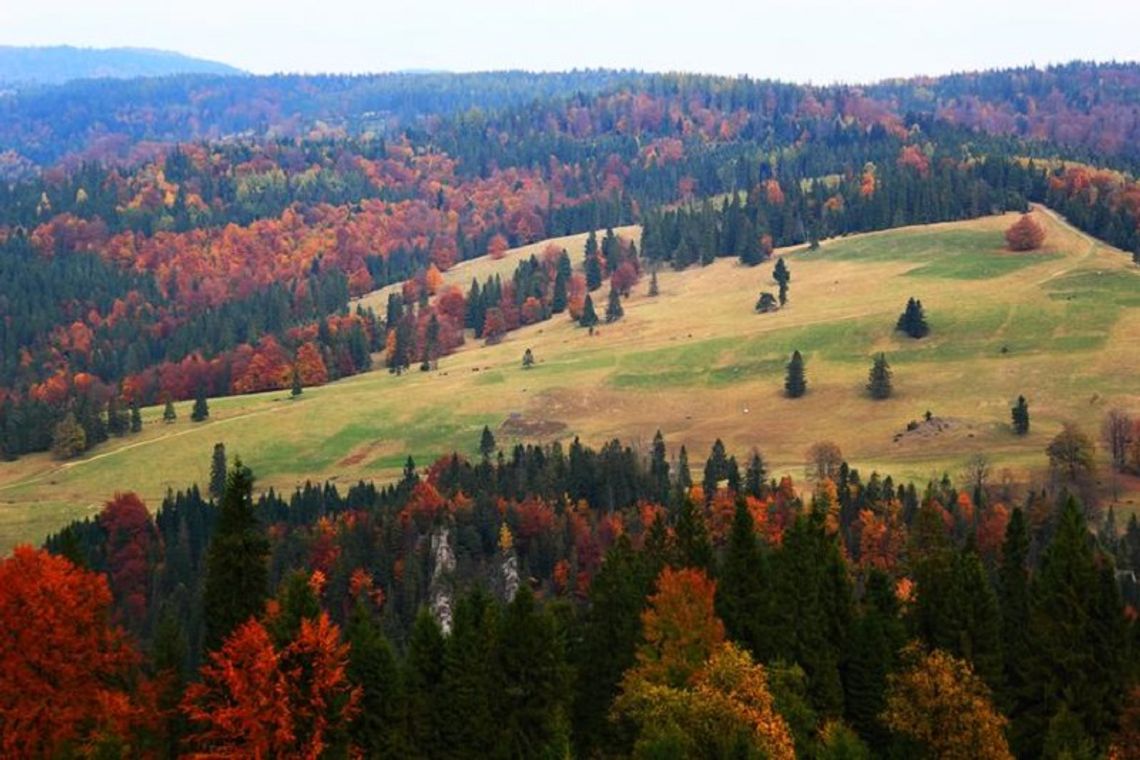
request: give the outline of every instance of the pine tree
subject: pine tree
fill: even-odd
[[[676,563],[678,567],[689,567],[710,570],[712,562],[712,548],[707,528],[700,508],[687,494],[682,500],[676,524]]]
[[[209,418],[209,411],[205,385],[201,384],[198,388],[191,414],[191,420],[195,422],[200,422]]]
[[[785,385],[785,395],[790,398],[798,398],[803,396],[806,392],[807,387],[804,362],[802,356],[798,350],[795,350],[787,366]]]
[[[138,403],[136,399],[132,399],[130,405],[130,429],[132,433],[136,433],[141,432],[142,426],[142,422],[140,410]]]
[[[777,283],[779,287],[779,293],[778,297],[780,305],[783,306],[787,303],[788,286],[790,282],[790,273],[783,257],[778,259],[773,272],[773,278]]]
[[[579,319],[579,325],[583,327],[592,328],[598,324],[598,319],[591,296],[587,294],[585,300],[582,313]]]
[[[1019,396],[1015,405],[1011,410],[1012,426],[1015,434],[1023,436],[1029,432],[1030,422],[1028,405],[1024,396]]]
[[[224,443],[218,441],[213,449],[209,487],[209,495],[216,500],[220,500],[224,496],[227,478],[227,461]]]
[[[657,430],[653,440],[650,464],[650,477],[653,484],[652,488],[655,500],[661,504],[667,503],[670,489],[669,482],[669,472],[670,468],[667,458],[667,452],[661,431]]]
[[[397,758],[406,756],[402,744],[401,721],[402,699],[397,662],[389,643],[363,601],[358,601],[350,616],[345,636],[350,646],[347,674],[350,680],[361,689],[359,712],[350,727],[352,742],[368,758]]]
[[[402,730],[406,743],[407,756],[431,758],[444,756],[443,723],[444,695],[442,689],[445,640],[437,622],[425,608],[416,617],[403,666],[402,682],[404,686],[404,723]]]
[[[624,315],[624,310],[621,303],[620,295],[616,288],[611,287],[605,314],[606,323],[611,323],[621,319]]]
[[[601,287],[603,274],[595,231],[591,230],[586,240],[584,266],[586,277],[587,290],[591,292]]]
[[[499,618],[493,600],[480,588],[460,599],[456,605],[453,628],[445,643],[442,682],[442,727],[445,744],[452,755],[491,756],[496,748],[500,715],[496,711],[498,698],[503,688],[496,667],[496,654],[499,650],[498,633]]]
[[[238,459],[229,473],[217,517],[214,533],[207,551],[203,599],[204,618],[206,633],[205,643],[208,650],[217,649],[228,635],[239,625],[262,612],[267,595],[269,542],[255,513],[252,497],[253,475]]]
[[[556,314],[564,312],[568,305],[568,285],[570,276],[569,265],[569,259],[563,250],[563,254],[559,257],[558,267],[555,278],[551,303],[551,311]],[[567,264],[566,268],[563,267],[563,260]]]
[[[682,445],[679,453],[678,464],[677,484],[679,488],[687,492],[693,485],[686,447]]]
[[[722,441],[717,437],[713,445],[706,463],[702,483],[706,503],[711,501],[719,486],[719,482],[727,477],[727,456],[725,447]]]
[[[164,423],[173,423],[177,418],[176,411],[172,400],[168,398],[165,403],[163,418]]]
[[[890,367],[883,353],[879,353],[875,358],[870,373],[867,389],[872,399],[881,400],[889,398],[892,392],[891,378],[892,374]]]
[[[769,581],[767,564],[755,531],[754,521],[743,499],[738,497],[725,555],[719,569],[716,593],[716,612],[723,621],[729,638],[745,646],[758,658],[769,650],[769,644],[763,640],[763,620],[767,617],[765,587]]]
[[[929,334],[929,329],[921,302],[912,297],[908,301],[904,311],[896,325],[896,330],[902,331],[912,338],[919,339]]]
[[[850,641],[848,666],[844,681],[846,718],[876,752],[876,756],[886,756],[891,737],[880,717],[886,706],[887,676],[896,669],[899,651],[905,641],[906,631],[899,614],[899,606],[891,579],[882,571],[872,570],[867,579],[862,612],[853,624]]]
[[[1006,528],[999,568],[997,589],[1001,613],[1004,660],[1003,672],[1004,680],[1003,690],[998,694],[998,703],[1010,717],[1016,719],[1018,715],[1010,713],[1018,705],[1017,696],[1025,690],[1027,670],[1026,657],[1033,644],[1028,638],[1030,612],[1029,561],[1030,540],[1024,514],[1021,508],[1014,508]]]
[[[766,481],[767,473],[763,459],[759,451],[753,449],[746,472],[744,488],[746,494],[758,499],[764,497],[767,487]]]
[[[495,438],[488,426],[484,426],[481,436],[479,447],[480,453],[485,461],[489,460],[496,450],[497,446]]]
[[[298,369],[295,364],[292,371],[292,378],[291,397],[295,398],[301,395],[303,391],[300,374]]]

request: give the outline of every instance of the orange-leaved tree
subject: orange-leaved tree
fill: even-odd
[[[105,577],[78,567],[67,559],[21,545],[0,567],[0,757],[50,757],[80,751],[112,736],[124,741],[147,716],[131,686],[138,657],[121,629],[110,623],[111,594]]]
[[[1038,249],[1045,240],[1045,231],[1034,219],[1031,214],[1026,213],[1021,216],[1019,220],[1006,230],[1005,235],[1008,247],[1014,251],[1028,251]]]

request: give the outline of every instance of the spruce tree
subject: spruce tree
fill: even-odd
[[[587,294],[585,300],[582,313],[579,319],[579,325],[583,327],[592,328],[598,324],[598,319],[591,296]]]
[[[887,756],[892,734],[881,722],[880,717],[886,707],[886,692],[888,675],[895,670],[899,651],[906,639],[906,631],[899,614],[899,606],[892,581],[885,573],[877,569],[871,571],[867,579],[862,609],[852,627],[846,676],[844,680],[846,718],[879,756]]]
[[[191,414],[191,420],[195,422],[200,422],[209,418],[209,411],[205,385],[199,384]]]
[[[498,697],[504,687],[499,682],[495,654],[499,648],[498,637],[498,614],[493,600],[485,591],[478,589],[460,599],[456,605],[453,628],[445,643],[442,682],[442,727],[445,744],[452,753],[483,757],[491,756],[497,746],[499,717],[496,710]]]
[[[485,461],[490,459],[491,455],[496,451],[497,446],[495,438],[489,427],[485,425],[481,434],[479,447],[480,453]]]
[[[659,504],[667,503],[670,489],[669,480],[669,472],[670,468],[667,458],[667,453],[662,433],[658,430],[653,439],[650,463],[650,476],[654,498]]]
[[[177,414],[172,400],[168,398],[165,403],[163,418],[164,423],[173,423],[177,418]]]
[[[723,443],[718,437],[713,445],[706,463],[702,483],[706,504],[713,498],[721,480],[726,479],[728,472],[728,464],[726,451]]]
[[[1029,432],[1030,422],[1028,405],[1024,396],[1019,396],[1017,402],[1011,409],[1012,427],[1016,435],[1024,436]]]
[[[768,612],[764,606],[767,600],[764,589],[769,581],[767,564],[756,533],[753,518],[743,498],[738,498],[735,507],[734,517],[723,560],[719,569],[715,603],[718,616],[723,620],[728,637],[746,647],[759,659],[770,650],[769,642],[764,641],[762,621],[767,618]]]
[[[779,306],[776,297],[769,292],[765,291],[760,294],[755,306],[755,310],[759,313],[770,313],[778,310]]]
[[[919,339],[929,334],[929,328],[921,302],[912,297],[908,301],[904,311],[896,325],[896,330],[902,331],[912,338]]]
[[[795,350],[787,366],[786,377],[784,386],[785,390],[785,395],[790,398],[801,398],[806,392],[807,385],[806,381],[804,361],[799,351]]]
[[[611,287],[609,294],[605,315],[605,319],[608,324],[616,321],[624,316],[624,310],[621,303],[620,295],[616,288]]]
[[[556,314],[564,312],[568,304],[568,288],[569,274],[564,274],[561,265],[561,258],[555,278],[551,303],[551,311]]]
[[[679,488],[686,492],[691,488],[693,484],[686,447],[682,445],[679,453],[678,466],[677,483]]]
[[[291,397],[295,398],[301,395],[303,391],[300,374],[298,368],[294,365],[292,372],[292,378]]]
[[[1006,528],[999,567],[997,589],[1001,614],[1004,661],[1003,670],[1003,690],[997,695],[999,704],[1010,718],[1018,717],[1013,712],[1018,704],[1017,696],[1025,691],[1027,670],[1026,657],[1033,644],[1028,638],[1030,612],[1029,561],[1030,540],[1023,510],[1018,507],[1013,510]]]
[[[445,640],[437,622],[426,609],[421,609],[415,620],[403,665],[402,683],[404,687],[403,734],[407,756],[431,758],[444,757],[443,716],[444,695],[442,689]]]
[[[745,477],[744,489],[746,494],[758,499],[764,498],[767,487],[766,481],[767,473],[760,451],[754,449],[750,457]]]
[[[368,758],[392,759],[407,756],[402,742],[401,717],[403,702],[396,659],[389,643],[363,600],[358,600],[350,616],[345,636],[350,647],[347,674],[352,683],[361,690],[359,711],[349,728],[352,742]]]
[[[892,374],[890,367],[883,353],[879,353],[875,358],[869,376],[867,387],[868,392],[873,399],[879,400],[888,399],[892,392],[891,378]]]
[[[252,497],[253,475],[238,459],[228,474],[212,538],[207,551],[203,603],[207,650],[216,650],[234,629],[251,617],[262,613],[267,595],[269,542],[255,513]]]
[[[220,500],[224,496],[227,478],[227,461],[224,443],[217,442],[213,449],[209,487],[209,495],[216,500]]]
[[[708,531],[700,507],[686,494],[682,500],[675,529],[676,535],[676,563],[678,567],[690,567],[709,571],[712,563],[712,548]]]
[[[787,301],[788,290],[788,286],[790,282],[790,273],[783,257],[778,259],[773,272],[773,278],[777,283],[779,287],[778,299],[781,306],[785,305]]]
[[[130,429],[132,433],[136,433],[141,432],[142,426],[142,422],[140,410],[137,399],[132,399],[130,405]]]

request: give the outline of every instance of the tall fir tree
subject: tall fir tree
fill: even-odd
[[[783,257],[777,259],[773,274],[773,278],[779,286],[778,299],[781,306],[786,304],[788,296],[788,289],[791,277],[790,272]]]
[[[904,311],[897,321],[896,330],[904,332],[912,338],[919,339],[928,335],[930,331],[921,301],[911,297],[908,301]]]
[[[401,681],[403,685],[404,701],[402,736],[408,756],[431,758],[444,756],[445,744],[443,736],[444,695],[442,690],[445,647],[445,639],[437,623],[425,607],[416,616],[403,665]]]
[[[579,319],[579,325],[583,327],[591,328],[597,325],[599,320],[591,296],[587,293],[585,300],[582,313]]]
[[[657,429],[652,444],[650,467],[650,477],[652,484],[654,499],[660,504],[668,503],[670,487],[669,478],[670,467],[667,458],[667,451],[661,431]]]
[[[225,492],[228,466],[224,442],[217,442],[214,446],[211,461],[211,466],[209,486],[209,495],[216,500],[220,500]]]
[[[880,352],[875,358],[869,374],[869,379],[866,387],[871,397],[876,400],[883,400],[889,398],[892,392],[892,372],[884,354]]]
[[[165,402],[163,417],[163,421],[168,424],[174,422],[177,418],[177,414],[172,400],[168,398]]]
[[[216,650],[232,631],[251,617],[263,613],[268,591],[268,568],[269,542],[255,512],[252,497],[253,475],[238,458],[227,476],[226,485],[219,509],[214,532],[207,551],[203,599],[206,649]]]
[[[403,742],[402,725],[403,696],[401,690],[398,665],[391,646],[373,616],[366,601],[360,598],[353,608],[346,631],[346,638],[350,647],[347,673],[350,680],[361,689],[359,711],[349,728],[352,742],[366,757],[384,760],[405,757],[407,749]]]
[[[1023,395],[1019,395],[1016,403],[1011,409],[1011,416],[1013,431],[1020,436],[1028,435],[1030,425],[1029,410],[1027,401]]]
[[[784,383],[785,395],[789,398],[801,398],[806,392],[807,386],[804,361],[802,356],[798,350],[795,350],[787,366],[785,384]]]
[[[754,520],[743,498],[738,498],[724,556],[719,569],[715,603],[717,614],[723,621],[729,638],[745,646],[759,659],[769,654],[771,649],[764,637],[765,631],[763,622],[769,617],[769,611],[764,607],[770,598],[763,592],[770,579],[767,562],[755,530]]]
[[[132,398],[130,405],[130,431],[133,433],[141,432],[142,426],[142,420],[139,405],[137,399]]]
[[[205,421],[209,416],[209,410],[205,384],[200,384],[197,390],[191,414],[191,420],[195,422]]]
[[[607,323],[611,323],[621,319],[624,315],[624,310],[621,302],[621,298],[616,288],[611,287],[609,294],[605,315],[605,319]]]

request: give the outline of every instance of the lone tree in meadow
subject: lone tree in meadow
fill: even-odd
[[[491,456],[495,451],[497,447],[495,438],[489,427],[485,425],[481,435],[479,447],[480,453],[484,460],[489,460]]]
[[[597,325],[599,320],[595,310],[592,298],[588,293],[584,302],[582,313],[579,319],[579,326],[591,328]]]
[[[191,421],[198,422],[208,419],[209,415],[208,403],[204,384],[198,386],[198,388],[191,414]]]
[[[805,394],[807,386],[805,372],[804,361],[799,351],[795,349],[787,366],[785,385],[785,395],[790,398],[797,398],[801,397]]]
[[[172,399],[168,398],[166,399],[163,415],[163,423],[173,423],[177,418],[177,414]]]
[[[609,294],[605,315],[605,322],[611,323],[621,319],[624,315],[624,310],[621,303],[620,294],[616,288],[611,287]]]
[[[1016,403],[1011,409],[1012,426],[1015,434],[1023,436],[1029,432],[1030,422],[1028,405],[1024,395],[1019,395]]]
[[[530,369],[534,365],[535,361],[532,350],[528,347],[525,351],[522,360],[522,367],[525,369]]]
[[[788,285],[790,281],[790,273],[782,257],[778,259],[773,272],[773,279],[779,284],[779,302],[781,306],[785,305],[787,301],[788,289]]]
[[[300,374],[296,365],[293,367],[292,378],[291,398],[295,398],[299,396],[303,393],[303,389]]]
[[[1040,248],[1045,238],[1045,231],[1035,220],[1031,214],[1027,213],[1005,231],[1005,236],[1009,249],[1013,251],[1030,251]]]
[[[873,399],[880,400],[889,398],[892,392],[892,384],[891,380],[892,374],[890,367],[883,353],[879,353],[875,358],[869,376],[867,387],[868,392]]]
[[[896,330],[904,332],[912,338],[919,339],[929,334],[929,329],[921,302],[913,297],[908,300],[904,313],[900,316],[896,325]]]
[[[759,313],[768,313],[773,312],[779,309],[779,304],[776,298],[769,292],[765,291],[760,294],[758,301],[755,306],[755,310]]]

